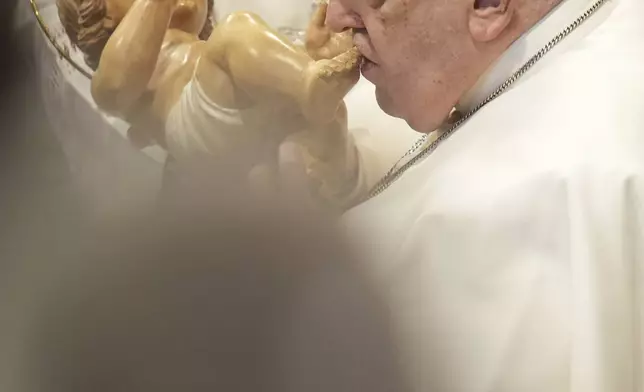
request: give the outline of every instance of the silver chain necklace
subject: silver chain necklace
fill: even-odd
[[[401,161],[417,152],[427,142],[429,135],[422,136],[396,163],[389,171],[372,189],[364,201],[367,201],[377,196],[387,189],[397,180],[410,168],[436,150],[437,146],[442,142],[448,138],[468,120],[481,109],[504,93],[511,86],[557,45],[599,10],[603,6],[610,0],[598,0],[585,12],[548,43],[536,54],[483,101],[464,115],[447,129],[434,141],[428,145],[406,163],[398,168]]]

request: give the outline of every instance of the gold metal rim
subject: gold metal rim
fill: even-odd
[[[82,67],[78,64],[69,56],[68,52],[59,45],[54,38],[51,33],[48,27],[45,23],[41,16],[40,11],[34,0],[29,0],[32,10],[34,14],[42,32],[48,40],[53,46],[59,54],[61,56],[65,59],[77,70],[82,74],[89,79],[92,79],[92,75]]]

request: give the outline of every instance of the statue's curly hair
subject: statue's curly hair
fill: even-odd
[[[85,60],[89,67],[95,70],[98,66],[102,51],[111,35],[117,27],[117,23],[109,18],[106,11],[106,0],[57,0],[58,13],[62,24],[72,44],[83,52]],[[212,32],[214,23],[214,0],[208,0],[208,18],[199,36],[203,40],[207,39]]]

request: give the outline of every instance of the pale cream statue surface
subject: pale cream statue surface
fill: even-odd
[[[92,82],[92,95],[100,109],[126,120],[132,125],[128,136],[139,146],[157,142],[177,159],[202,153],[217,157],[239,154],[260,157],[252,163],[261,172],[275,173],[279,145],[287,140],[297,140],[313,191],[325,201],[338,205],[346,205],[357,173],[356,152],[347,135],[347,118],[343,98],[358,81],[360,58],[349,33],[332,34],[325,25],[326,5],[322,4],[315,14],[307,32],[306,47],[299,47],[271,28],[257,15],[242,12],[230,15],[212,29],[208,14],[213,5],[204,0],[58,0],[59,15],[72,42],[85,53],[88,64],[96,69]]]

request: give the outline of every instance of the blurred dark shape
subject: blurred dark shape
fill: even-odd
[[[0,87],[3,94],[7,86],[11,79],[11,73],[17,71],[16,56],[17,50],[16,41],[14,36],[13,23],[13,17],[17,4],[17,0],[3,0],[0,4],[0,48],[2,55],[0,58]]]
[[[24,62],[18,46],[18,38],[13,25],[15,12],[17,4],[17,0],[5,0],[0,3],[0,119],[6,122],[10,117],[11,112],[8,110],[10,101],[9,96],[12,92],[15,80],[23,74],[24,66]],[[0,126],[0,135],[6,134],[6,123],[5,126]]]
[[[29,347],[25,373],[32,386],[21,391],[48,392],[114,391],[125,392],[330,392],[403,392],[386,308],[354,253],[339,235],[333,224],[296,195],[262,196],[247,192],[242,182],[210,175],[188,176],[192,197],[176,203],[166,202],[160,211],[126,219],[78,241],[83,248],[62,260],[35,298],[39,299],[27,336]]]
[[[0,216],[0,288],[2,297],[11,296],[4,291],[18,268],[43,260],[43,249],[58,247],[63,239],[73,238],[81,215],[77,196],[71,185],[71,175],[61,147],[47,119],[40,90],[41,76],[38,72],[36,46],[37,39],[42,42],[45,38],[37,27],[35,17],[30,18],[28,0],[1,0],[0,5]],[[20,16],[25,20],[14,20],[14,16]]]

